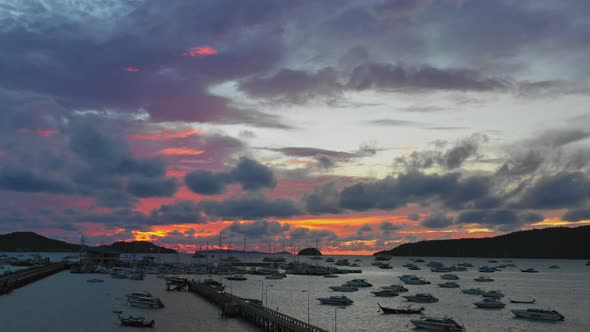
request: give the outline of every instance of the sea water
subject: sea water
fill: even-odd
[[[401,296],[391,298],[375,297],[370,291],[386,285],[399,284],[398,275],[415,274],[431,281],[431,285],[406,285],[410,292],[404,294],[431,293],[441,301],[434,303],[415,303],[425,307],[424,315],[452,317],[466,327],[467,331],[590,331],[590,267],[578,260],[534,260],[512,259],[517,268],[509,268],[493,273],[478,273],[477,266],[494,265],[485,259],[467,258],[424,258],[427,262],[432,260],[451,265],[466,261],[476,266],[464,272],[455,272],[461,279],[457,281],[462,287],[453,289],[441,288],[436,284],[446,282],[439,277],[445,273],[434,273],[422,263],[417,263],[423,270],[411,271],[401,266],[409,259],[395,256],[389,263],[395,267],[391,270],[383,270],[371,265],[373,257],[335,257],[361,260],[361,274],[344,274],[334,279],[317,276],[291,275],[282,280],[265,280],[263,276],[247,275],[247,281],[229,281],[222,276],[186,275],[189,279],[212,278],[225,283],[226,291],[242,297],[262,300],[266,306],[297,318],[330,331],[414,331],[410,320],[419,315],[385,315],[379,312],[377,303],[390,308],[408,304]],[[74,274],[64,271],[18,289],[7,295],[0,296],[0,331],[54,331],[58,332],[81,331],[133,331],[138,329],[121,326],[113,311],[121,310],[126,314],[141,315],[156,321],[155,331],[260,331],[256,327],[238,318],[220,317],[218,308],[193,293],[165,291],[165,280],[149,274],[143,281],[112,279],[108,275],[88,274]],[[342,294],[330,290],[329,286],[339,285],[354,278],[363,278],[374,285],[370,288],[361,288],[358,292],[344,293],[355,302],[344,308],[320,304],[316,298]],[[482,297],[462,294],[461,289],[475,287],[490,290],[500,290],[506,295],[502,300],[508,304],[505,309],[479,309],[472,304]],[[515,318],[510,309],[531,307],[557,310],[565,316],[565,322],[546,322]],[[125,295],[134,291],[147,291],[160,298],[167,306],[157,310],[134,308],[127,305]],[[162,255],[166,261],[189,261],[189,255]],[[523,300],[536,299],[536,304],[511,304],[507,298]],[[495,282],[481,283],[472,280],[479,275],[491,276]],[[523,273],[519,270],[530,267],[537,269],[540,273]],[[104,283],[87,283],[92,278],[104,279]],[[311,264],[331,265],[331,263],[310,260]],[[553,264],[559,265],[561,269],[548,269]]]

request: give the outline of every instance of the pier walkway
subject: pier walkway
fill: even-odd
[[[262,303],[258,300],[246,299],[227,293],[223,290],[223,286],[211,281],[198,281],[189,283],[189,291],[197,294],[220,307],[222,315],[233,317],[240,317],[260,327],[265,331],[274,332],[327,332],[327,330],[314,326],[280,312],[262,306]]]
[[[64,263],[54,263],[52,264],[20,270],[0,277],[0,295],[8,293],[15,289],[30,283],[66,269],[67,265]]]

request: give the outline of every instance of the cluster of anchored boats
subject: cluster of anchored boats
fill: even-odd
[[[483,290],[479,288],[472,288],[468,289],[462,289],[462,293],[470,295],[481,295],[481,299],[473,303],[477,308],[501,309],[506,307],[506,303],[501,300],[505,295],[499,290]],[[418,319],[411,319],[412,324],[419,328],[452,331],[465,331],[464,327],[453,319],[448,317],[422,317]],[[512,309],[511,311],[516,317],[539,320],[561,321],[566,318],[556,310],[533,308],[526,309]],[[365,279],[353,279],[339,286],[330,286],[331,290],[341,292],[355,292],[362,288],[374,286]],[[378,302],[379,309],[385,314],[422,314],[426,307],[403,306],[395,308],[382,307]],[[383,286],[380,290],[370,292],[377,297],[394,297],[407,292],[407,288],[402,285]],[[474,267],[469,263],[463,263],[456,266],[448,267],[436,262],[425,264],[430,267],[432,272],[441,272],[466,271],[468,267]],[[419,292],[412,295],[403,295],[407,302],[426,303],[439,302],[438,298],[429,293]],[[316,298],[323,304],[343,306],[352,305],[354,301],[343,295]],[[458,275],[450,273],[441,274],[441,279],[450,281],[438,283],[439,288],[461,288],[456,281],[461,279]],[[408,275],[398,277],[403,284],[410,285],[427,285],[432,283],[416,275]],[[482,266],[478,270],[483,273],[492,273],[506,267],[517,267],[512,263],[495,266]],[[416,263],[425,261],[416,258],[413,263],[409,263],[404,266],[411,270],[417,270],[421,269]],[[477,282],[494,282],[492,278],[483,275],[473,279]],[[510,303],[535,303],[535,300],[517,300],[509,299]],[[535,273],[539,271],[531,268],[520,270],[524,273]],[[553,269],[560,268],[556,264],[549,267]],[[375,266],[381,267],[382,262],[376,262]]]

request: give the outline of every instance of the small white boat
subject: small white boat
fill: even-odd
[[[136,307],[147,308],[155,309],[164,307],[164,305],[161,301],[160,299],[152,297],[140,297],[136,298],[128,298],[128,301],[129,305]]]
[[[417,328],[421,328],[429,330],[450,331],[454,331],[456,332],[461,331],[465,331],[465,328],[454,320],[454,319],[446,317],[422,317],[419,319],[412,319],[411,321]]]
[[[439,299],[430,294],[424,293],[418,293],[414,295],[409,295],[403,296],[407,301],[412,302],[437,302],[440,300]]]
[[[233,275],[226,277],[227,280],[238,281],[243,281],[248,279],[243,275],[239,274],[235,274],[237,275]]]
[[[480,276],[476,278],[474,278],[475,281],[480,282],[492,282],[495,280],[489,277],[484,276]]]
[[[327,298],[317,298],[322,304],[337,305],[350,305],[354,302],[352,300],[343,295],[339,295],[341,296],[331,296]]]
[[[489,291],[485,291],[480,294],[484,297],[490,297],[499,298],[504,297],[504,295],[501,291],[497,290],[493,290]]]
[[[470,289],[464,289],[461,291],[465,294],[474,295],[481,295],[484,291],[482,289],[478,288],[472,288]]]
[[[455,274],[443,274],[445,275],[441,275],[441,279],[448,280],[459,280],[460,278]]]
[[[521,309],[515,309],[511,310],[514,315],[521,318],[535,319],[542,320],[558,321],[562,321],[566,318],[561,314],[554,310],[546,310],[534,308],[530,308],[525,310]]]
[[[333,291],[346,292],[354,292],[360,290],[356,287],[355,287],[343,285],[341,286],[330,286],[329,288],[333,290]]]
[[[491,298],[487,297],[478,302],[475,302],[474,305],[479,308],[503,308],[507,305],[498,298]]]
[[[399,295],[400,294],[396,292],[391,290],[383,289],[384,290],[374,291],[370,291],[377,297],[394,297]]]
[[[439,283],[438,286],[442,288],[458,288],[461,286],[455,282],[446,282],[444,283]]]

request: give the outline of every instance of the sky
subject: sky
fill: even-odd
[[[366,254],[421,240],[492,236],[515,231],[553,226],[571,227],[590,223],[590,85],[587,78],[590,74],[590,2],[583,0],[554,1],[536,0],[332,0],[182,1],[112,0],[0,0],[0,234],[26,230],[73,243],[106,244],[123,240],[146,240],[190,253],[200,247],[244,249],[267,251],[293,251],[317,245],[326,254]]]

